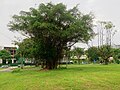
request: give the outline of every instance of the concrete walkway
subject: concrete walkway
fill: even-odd
[[[0,71],[1,72],[9,72],[13,71],[14,68],[18,68],[16,67],[7,67],[9,68],[5,68],[1,70]]]

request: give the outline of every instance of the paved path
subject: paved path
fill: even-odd
[[[0,71],[1,72],[9,72],[13,71],[14,68],[18,68],[16,67],[7,67],[9,68],[5,68],[1,70]]]

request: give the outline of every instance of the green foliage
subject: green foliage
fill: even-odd
[[[30,9],[27,13],[26,11],[22,11],[21,10],[20,15],[15,15],[13,16],[13,20],[10,22],[8,26],[9,26],[11,31],[17,31],[22,32],[22,34],[26,35],[31,37],[35,43],[36,49],[37,47],[36,51],[35,56],[36,54],[36,58],[39,58],[45,61],[47,65],[46,65],[47,67],[46,68],[52,69],[56,67],[57,65],[57,61],[61,59],[63,56],[62,54],[64,49],[67,47],[71,47],[73,45],[77,42],[81,41],[82,42],[87,42],[93,35],[92,25],[93,15],[91,14],[87,14],[85,15],[80,12],[76,7],[73,8],[68,10],[66,6],[61,3],[55,5],[51,3],[43,4],[44,3],[40,4],[38,8],[30,8]]]
[[[1,50],[0,53],[0,58],[4,60],[12,58],[11,57],[11,55],[9,51],[5,50]]]
[[[20,47],[17,49],[17,52],[15,56],[16,58],[20,58],[20,54],[21,55],[25,58],[33,58],[34,56],[33,55],[35,48],[35,46],[33,40],[30,38],[26,38],[28,39],[25,39],[21,42],[16,42],[14,43]]]
[[[104,22],[105,26],[105,27],[107,30],[112,28],[115,27],[112,22],[108,21],[110,22]]]
[[[119,61],[118,59],[114,61],[118,64],[120,64],[120,60]]]
[[[104,45],[100,47],[99,50],[99,55],[103,60],[105,63],[106,64],[108,64],[109,60],[108,58],[113,56],[114,55],[113,48],[112,50],[111,46],[107,45]]]
[[[83,54],[84,56],[84,48],[74,47],[73,51],[72,49],[71,52],[71,56],[74,60],[75,55],[76,56],[79,64],[80,64],[80,58]]]
[[[84,54],[84,49],[83,48],[75,47],[73,50],[74,54],[79,58],[80,58],[80,56]]]
[[[98,60],[99,57],[98,52],[98,48],[96,47],[91,47],[86,51],[87,57],[88,55],[89,60],[93,62],[94,60]]]
[[[117,49],[114,48],[113,50],[114,52],[114,58],[116,59],[120,59],[120,49],[119,48]]]
[[[114,55],[113,56],[115,60],[115,62],[119,64],[120,62],[120,48],[115,49],[114,47],[113,52],[114,50]]]
[[[16,63],[11,63],[10,66],[18,66],[20,64]]]

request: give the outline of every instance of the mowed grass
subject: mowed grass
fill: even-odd
[[[33,68],[28,68],[24,69],[19,72],[13,72],[15,73],[7,72],[0,72],[0,90],[120,90],[120,65],[114,64],[110,65],[68,65],[68,67],[67,69],[63,69],[44,71],[40,71],[39,68],[31,67]]]

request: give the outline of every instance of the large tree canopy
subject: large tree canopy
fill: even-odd
[[[40,58],[46,62],[46,68],[51,69],[53,69],[57,67],[57,61],[63,57],[63,55],[62,53],[64,48],[70,47],[76,43],[80,41],[81,42],[86,42],[91,38],[93,33],[92,26],[93,15],[89,14],[83,15],[77,8],[77,6],[73,8],[68,10],[65,5],[64,5],[61,3],[55,5],[51,3],[43,4],[44,3],[40,4],[38,8],[30,8],[29,11],[22,11],[21,10],[20,15],[15,15],[13,16],[13,20],[11,21],[10,22],[8,26],[9,26],[11,31],[18,31],[25,35],[29,35],[34,41],[36,43],[37,51],[35,52],[38,52]]]

